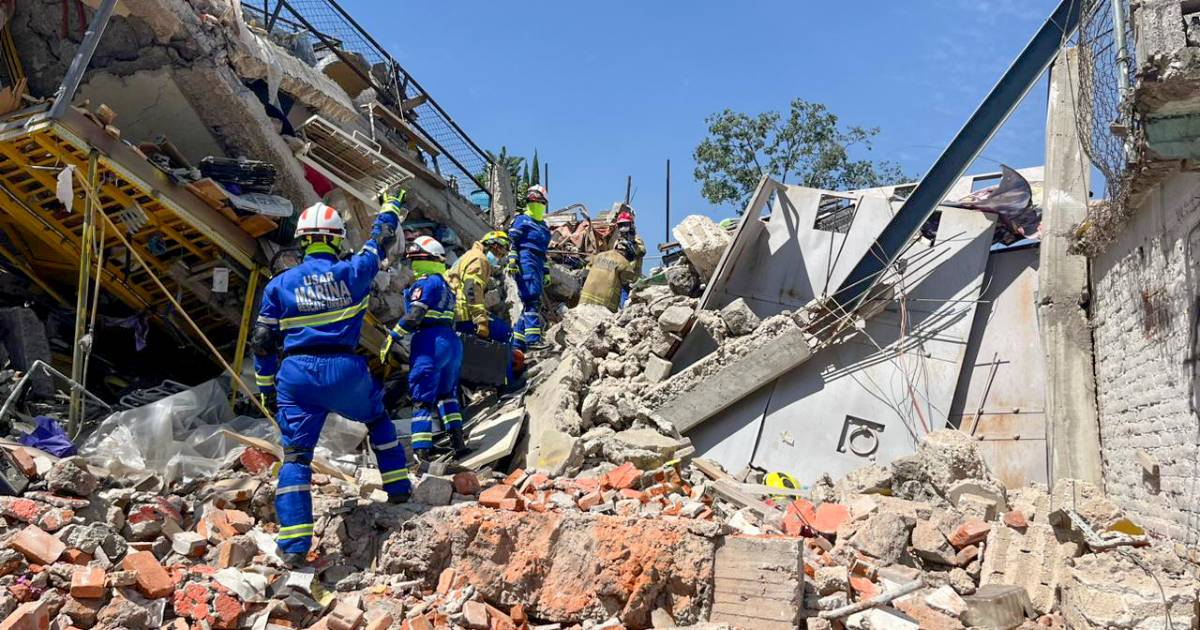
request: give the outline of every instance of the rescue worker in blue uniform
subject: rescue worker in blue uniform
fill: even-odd
[[[444,431],[449,433],[453,449],[458,453],[466,451],[462,428],[463,421],[458,400],[458,381],[463,353],[462,343],[455,331],[455,297],[446,279],[445,250],[439,242],[428,236],[420,236],[410,244],[405,252],[417,279],[404,293],[405,314],[392,330],[381,352],[381,358],[385,363],[394,341],[410,340],[409,392],[413,402],[413,415],[411,422],[413,456],[418,462],[429,461],[432,447],[434,413],[440,415]]]
[[[546,257],[551,237],[550,231],[543,220],[548,202],[545,187],[535,184],[528,189],[525,211],[515,218],[508,232],[511,243],[508,259],[507,272],[515,277],[523,307],[522,316],[514,328],[514,346],[523,352],[527,347],[541,344],[542,324],[539,311],[544,287],[549,281],[546,265]]]
[[[411,490],[405,455],[392,421],[383,408],[381,384],[369,374],[367,361],[355,353],[373,280],[380,269],[381,252],[385,253],[399,226],[404,192],[397,197],[387,197],[360,252],[342,261],[337,256],[346,232],[342,216],[333,208],[320,202],[302,212],[295,234],[304,246],[303,262],[273,278],[264,289],[259,313],[252,335],[256,381],[265,406],[274,409],[282,437],[285,458],[280,469],[275,501],[279,522],[278,543],[286,562],[293,565],[302,564],[311,545],[313,521],[310,485],[312,456],[327,416],[331,412],[366,424],[389,502],[406,502]]]

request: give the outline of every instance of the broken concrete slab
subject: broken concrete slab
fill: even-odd
[[[1140,564],[1119,553],[1088,554],[1075,560],[1062,582],[1063,599],[1062,608],[1069,628],[1145,629],[1174,627],[1189,628],[1197,625],[1197,580],[1183,571],[1176,573],[1167,572],[1142,559]]]
[[[1024,533],[1004,526],[992,527],[987,537],[980,581],[983,586],[1009,584],[1023,587],[1035,611],[1039,614],[1046,614],[1056,607],[1056,593],[1066,579],[1069,560],[1079,554],[1079,545],[1074,542],[1060,540],[1054,528],[1043,523],[1031,523]]]

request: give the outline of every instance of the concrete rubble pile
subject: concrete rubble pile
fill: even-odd
[[[748,501],[728,494],[729,478],[712,464],[687,459],[651,466],[601,464],[574,476],[552,476],[532,470],[420,475],[409,505],[380,502],[377,471],[362,469],[357,480],[314,474],[315,547],[306,571],[290,571],[281,564],[274,541],[272,454],[243,448],[214,477],[159,491],[127,486],[77,457],[57,460],[33,448],[15,447],[10,453],[30,482],[22,497],[0,497],[1,628],[370,628],[661,628],[665,627],[954,628],[1073,627],[1142,628],[1195,627],[1198,581],[1170,543],[1149,539],[1091,484],[1065,479],[1051,491],[1037,486],[1005,491],[986,469],[970,435],[947,429],[926,436],[916,454],[889,465],[863,468],[835,481],[825,477],[801,496]],[[796,559],[768,580],[751,558],[780,558]]]

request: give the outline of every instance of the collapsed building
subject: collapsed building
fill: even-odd
[[[414,199],[404,235],[430,234],[459,250],[516,212],[508,175],[495,167],[437,102],[338,5],[330,0],[243,3],[220,0],[96,0],[4,5],[0,45],[0,280],[4,442],[0,457],[0,628],[752,628],[1199,628],[1195,470],[1193,231],[1194,7],[1178,0],[1062,2],[922,182],[854,191],[815,190],[764,179],[732,230],[696,215],[676,225],[662,265],[637,284],[620,312],[575,303],[584,261],[607,240],[610,215],[576,205],[548,215],[556,233],[547,347],[529,354],[524,384],[513,393],[466,378],[468,456],[418,471],[411,503],[389,505],[360,424],[330,416],[314,460],[315,550],[307,570],[288,569],[273,540],[278,431],[247,403],[245,331],[261,286],[296,258],[288,248],[296,209],[323,198],[348,214],[352,246],[361,242],[380,194],[403,186]],[[1050,73],[1045,166],[965,176],[974,156],[1048,66]],[[376,282],[362,348],[373,358],[411,274],[394,264]],[[1127,80],[1103,111],[1102,55],[1113,55]],[[1104,170],[1107,200],[1090,202],[1090,161]],[[1115,39],[1110,12],[1131,32],[1134,56]],[[1102,134],[1119,138],[1120,160],[1104,162]],[[403,366],[372,363],[392,383]],[[388,402],[399,418],[406,405],[402,391]]]

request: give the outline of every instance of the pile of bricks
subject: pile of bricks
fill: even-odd
[[[670,465],[647,472],[627,462],[598,476],[552,479],[541,473],[528,473],[523,469],[517,469],[499,482],[483,490],[479,496],[479,504],[495,509],[539,512],[573,510],[622,516],[679,516],[704,520],[714,520],[713,498],[704,493],[704,487],[696,487],[684,480],[678,465]]]

